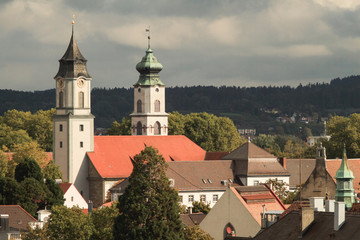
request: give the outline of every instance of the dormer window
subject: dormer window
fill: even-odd
[[[202,179],[202,181],[205,185],[207,183],[205,179]]]

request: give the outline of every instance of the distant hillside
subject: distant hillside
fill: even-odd
[[[231,117],[235,123],[244,128],[257,128],[263,132],[275,124],[275,118],[281,116],[290,116],[296,113],[306,116],[312,117],[315,122],[322,117],[326,117],[330,114],[345,115],[355,112],[360,112],[360,76],[352,76],[341,79],[335,79],[328,83],[322,83],[311,84],[294,88],[288,86],[278,87],[225,87],[199,86],[166,88],[166,112],[177,111],[182,113],[197,112],[207,112]],[[107,89],[103,88],[94,88],[92,92],[92,112],[96,116],[95,123],[96,127],[109,127],[114,120],[121,121],[122,117],[127,116],[133,109],[133,90],[122,88]],[[15,109],[34,112],[40,109],[49,109],[55,105],[55,89],[31,92],[7,90],[0,90],[0,115],[9,109]]]

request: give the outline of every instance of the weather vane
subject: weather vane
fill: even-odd
[[[72,23],[74,26],[75,20],[75,14],[73,10],[72,19]]]
[[[148,48],[150,48],[150,38],[151,40],[150,32],[150,25],[148,28],[147,27],[145,31],[148,32]]]

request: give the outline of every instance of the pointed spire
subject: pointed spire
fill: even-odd
[[[348,165],[348,160],[347,158],[345,145],[344,143],[343,156],[340,168],[338,170],[335,177],[336,179],[341,178],[349,178],[354,179],[354,177],[353,173],[350,169]]]
[[[82,76],[87,77],[85,78],[90,78],[90,76],[87,71],[86,64],[87,60],[81,53],[76,42],[74,34],[74,20],[72,20],[72,32],[70,41],[67,49],[65,53],[61,59],[59,60],[60,64],[58,72],[54,78],[62,77],[63,78],[76,78]]]

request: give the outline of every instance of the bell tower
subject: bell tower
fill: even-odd
[[[131,115],[132,135],[168,135],[168,115],[165,111],[165,86],[160,79],[159,74],[163,67],[161,63],[159,63],[153,53],[153,51],[150,47],[150,29],[146,29],[149,33],[148,40],[148,48],[145,55],[140,62],[135,66],[140,75],[138,81],[134,85],[134,111]]]
[[[87,201],[88,197],[88,169],[87,162],[85,158],[86,152],[93,151],[94,147],[94,117],[91,113],[91,78],[87,70],[86,64],[87,60],[82,55],[75,40],[74,31],[74,20],[72,23],[72,33],[69,45],[64,55],[59,61],[59,68],[58,72],[54,78],[56,83],[56,114],[53,119],[54,138],[53,143],[54,160],[62,172],[64,181],[74,183],[77,188]]]

